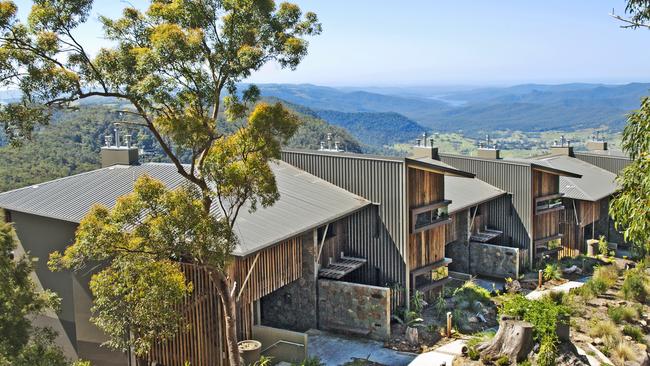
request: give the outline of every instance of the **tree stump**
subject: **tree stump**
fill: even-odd
[[[533,350],[533,327],[530,323],[513,319],[508,317],[502,317],[499,326],[499,328],[493,339],[478,346],[477,349],[481,354],[481,359],[494,360],[506,356],[513,362],[520,362],[527,359],[528,354]]]
[[[414,327],[407,327],[406,330],[406,339],[409,344],[413,345],[417,345],[419,342],[418,329]]]

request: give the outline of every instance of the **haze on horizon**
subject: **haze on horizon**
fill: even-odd
[[[619,22],[609,16],[613,8],[617,14],[624,14],[624,0],[552,0],[541,2],[510,0],[491,2],[475,0],[436,2],[425,0],[406,0],[399,2],[380,2],[369,0],[342,1],[292,0],[304,10],[317,12],[323,26],[323,34],[310,39],[309,54],[296,71],[280,69],[277,65],[269,64],[246,81],[257,83],[304,83],[332,86],[502,86],[526,83],[554,84],[579,82],[600,83],[650,82],[650,73],[647,66],[650,60],[650,31],[641,29],[637,30],[621,29]],[[129,4],[142,8],[149,2],[142,0],[119,1],[119,6],[112,1],[96,0],[91,20],[79,30],[80,38],[96,50],[107,43],[101,37],[101,28],[97,20],[98,14],[119,17],[121,9]],[[24,17],[31,4],[30,0],[15,0]]]

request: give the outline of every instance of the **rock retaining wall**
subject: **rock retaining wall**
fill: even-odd
[[[471,273],[493,277],[506,278],[517,278],[519,274],[519,248],[515,248],[484,243],[470,242],[470,253]]]
[[[319,289],[319,329],[343,333],[349,333],[378,340],[387,340],[390,336],[390,289],[386,288],[346,282],[320,279],[318,283]]]

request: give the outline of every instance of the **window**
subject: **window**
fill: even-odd
[[[442,201],[417,208],[411,210],[411,230],[413,233],[425,230],[441,224],[446,223],[450,220],[448,212],[448,205],[451,201]]]
[[[535,201],[536,206],[535,207],[535,213],[540,214],[548,212],[560,210],[564,208],[562,201],[562,197],[560,193],[556,195],[554,195],[537,198]]]

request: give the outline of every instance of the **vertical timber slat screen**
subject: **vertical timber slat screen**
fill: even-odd
[[[222,331],[225,327],[223,322],[221,302],[216,289],[207,271],[203,268],[190,264],[180,264],[187,281],[193,283],[193,292],[177,310],[183,313],[182,328],[175,337],[167,341],[155,345],[149,353],[149,362],[155,361],[166,366],[183,366],[187,360],[193,366],[219,366],[227,364],[226,346]]]

